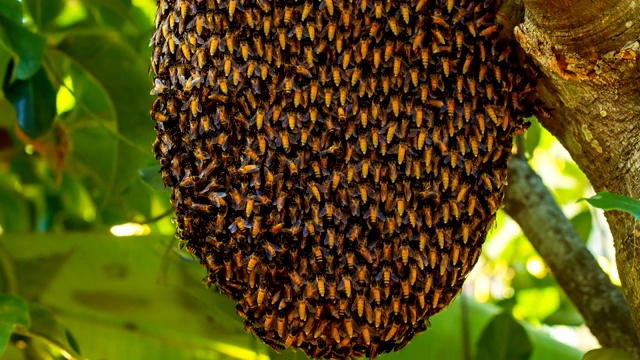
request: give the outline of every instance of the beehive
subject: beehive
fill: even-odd
[[[313,357],[370,357],[401,348],[428,326],[428,318],[451,303],[480,254],[481,246],[501,204],[513,136],[523,129],[524,102],[532,87],[512,54],[512,46],[499,37],[500,27],[494,23],[495,5],[489,0],[336,1],[158,0],[152,60],[157,98],[150,113],[156,124],[157,140],[153,146],[165,184],[173,189],[172,202],[177,214],[178,235],[207,270],[207,281],[237,302],[237,311],[250,331],[276,350],[294,346]]]

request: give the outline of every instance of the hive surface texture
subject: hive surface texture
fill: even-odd
[[[295,346],[311,357],[344,358],[380,355],[403,347],[417,334],[426,330],[429,318],[446,307],[458,293],[481,252],[481,246],[501,204],[513,136],[523,130],[524,101],[532,88],[508,41],[499,38],[501,28],[494,23],[496,8],[491,0],[360,0],[356,1],[190,0],[158,0],[151,69],[156,74],[152,112],[157,135],[153,148],[162,168],[163,182],[173,190],[172,202],[177,214],[177,235],[206,269],[206,281],[237,302],[236,309],[247,329],[276,350]]]

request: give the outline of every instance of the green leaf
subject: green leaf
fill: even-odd
[[[152,166],[144,167],[139,170],[140,176],[143,182],[153,189],[157,191],[164,192],[170,192],[169,188],[166,187],[164,183],[160,174],[161,169],[161,165],[154,165]]]
[[[37,161],[33,161],[35,158],[25,157],[17,157],[12,160],[10,170],[16,177],[16,181],[20,183],[22,186],[29,185],[41,185],[47,181],[43,179],[43,174],[37,172]],[[21,147],[21,144],[16,145]]]
[[[111,11],[114,15],[118,15],[121,19],[130,19],[129,10],[131,7],[131,0],[81,0],[88,6],[92,6],[102,10],[101,13],[108,14],[108,12],[105,12],[105,9]]]
[[[626,196],[605,192],[600,192],[590,198],[579,200],[585,200],[594,207],[600,208],[606,211],[609,210],[617,210],[629,213],[636,217],[636,219],[640,220],[640,200],[634,199]]]
[[[149,119],[149,111],[151,99],[148,95],[150,86],[146,62],[125,43],[112,33],[70,36],[59,45],[59,49],[71,60],[100,85],[107,96],[114,111],[117,139],[115,153],[111,156],[114,160],[107,186],[107,194],[117,197],[122,195],[124,191],[138,175],[138,169],[147,163],[153,161],[151,146],[154,135],[152,123]],[[107,196],[106,200],[114,200]]]
[[[56,52],[57,56],[51,56],[52,62],[58,62],[56,73],[65,73],[70,76],[72,87],[72,94],[75,98],[76,105],[75,105],[67,118],[65,118],[65,122],[70,124],[78,122],[85,124],[89,123],[93,125],[107,126],[109,130],[116,128],[116,115],[109,95],[97,80],[93,78],[85,71],[81,68],[74,65],[66,66],[63,64],[69,62],[67,58]]]
[[[60,14],[65,5],[63,1],[59,0],[23,0],[24,3],[33,19],[36,26],[41,30],[46,29],[49,24]]]
[[[60,195],[65,214],[65,216],[71,219],[83,220],[87,222],[91,222],[95,221],[96,215],[95,205],[87,190],[79,180],[69,174],[64,174],[60,188]]]
[[[580,213],[575,216],[570,220],[577,232],[580,237],[585,244],[589,239],[592,228],[592,215],[590,211],[587,210]]]
[[[0,126],[10,128],[15,124],[16,118],[16,114],[15,109],[11,103],[7,100],[3,89],[0,89],[0,115]],[[0,42],[0,85],[6,80],[9,69],[9,65],[12,59],[12,53]],[[0,86],[0,88],[4,87]]]
[[[558,310],[543,320],[543,323],[551,326],[555,325],[559,325],[576,327],[580,326],[584,324],[584,319],[582,316],[575,308],[567,306],[561,306]]]
[[[96,219],[96,209],[93,200],[84,185],[75,177],[70,174],[66,173],[63,176],[59,189],[60,198],[64,211],[64,220],[70,224],[80,225],[93,223]]]
[[[606,348],[602,348],[596,349],[590,351],[585,354],[582,360],[632,360],[634,359],[632,355],[620,349]]]
[[[17,117],[15,109],[11,103],[7,100],[1,97],[0,98],[0,114],[3,114],[0,117],[0,127],[11,128],[15,124]]]
[[[8,18],[12,21],[17,23],[21,23],[23,15],[22,10],[22,6],[19,0],[3,0],[0,4],[0,13]]]
[[[526,118],[531,124],[530,127],[525,133],[525,139],[524,143],[525,153],[530,157],[532,157],[534,152],[535,148],[539,145],[541,137],[541,126],[536,117]]]
[[[255,358],[249,349],[253,337],[245,332],[240,317],[235,314],[235,303],[223,295],[207,288],[201,281],[206,272],[197,262],[183,260],[165,245],[171,236],[116,237],[106,233],[69,233],[21,236],[6,234],[0,238],[1,247],[6,248],[15,263],[23,264],[15,269],[20,275],[29,269],[29,280],[19,278],[20,292],[25,287],[34,295],[38,277],[47,277],[37,295],[39,302],[51,309],[60,309],[53,315],[72,332],[86,358],[122,359],[126,358],[139,359],[155,358],[180,359],[194,359],[194,354],[229,355],[233,358]],[[41,262],[54,262],[50,254],[64,254],[69,256],[58,262],[59,266],[50,276],[50,266],[36,266]],[[199,355],[197,359],[210,358]]]
[[[126,190],[122,199],[121,212],[127,217],[127,222],[134,221],[134,222],[145,221],[153,217],[152,212],[151,194],[155,191],[145,184],[139,176]]]
[[[0,39],[0,85],[4,84],[5,79],[9,80],[11,79],[7,79],[7,74],[10,69],[9,65],[13,57],[13,56],[9,48],[3,44]]]
[[[532,344],[523,326],[518,322],[507,312],[503,312],[492,319],[483,332],[478,342],[478,351],[475,358],[477,360],[526,360],[530,358],[533,349]]]
[[[63,267],[74,253],[71,249],[64,252],[51,252],[35,257],[31,257],[27,259],[13,259],[13,265],[20,290],[20,294],[26,299],[30,301],[35,301],[41,298],[42,294],[49,290]],[[16,236],[16,241],[20,241],[26,243],[31,243],[31,238],[25,235]]]
[[[31,220],[31,213],[27,199],[17,192],[0,187],[0,224],[5,232],[25,232],[31,230],[32,226]]]
[[[117,161],[114,157],[117,151],[117,145],[118,140],[115,135],[105,127],[92,124],[80,128],[74,129],[70,134],[71,141],[74,145],[71,154],[71,159],[78,170],[77,175],[80,176],[85,186],[91,195],[95,200],[98,207],[107,200],[110,184],[112,173]],[[90,149],[90,151],[83,151],[83,149]]]
[[[30,321],[27,303],[21,297],[12,295],[4,295],[0,294],[0,356],[4,351],[15,326],[20,325],[25,328],[29,328]]]
[[[65,6],[55,21],[55,26],[59,28],[63,28],[72,32],[95,28],[97,24],[88,22],[89,12],[82,2],[76,1],[65,1]]]
[[[519,318],[528,319],[539,319],[547,317],[556,311],[560,305],[560,294],[558,286],[549,286],[547,287],[538,287],[519,290],[515,295],[517,302],[516,306],[514,308],[514,312]]]
[[[34,76],[26,80],[17,80],[4,89],[8,100],[14,105],[17,115],[18,124],[22,130],[26,134],[32,139],[38,138],[43,135],[50,129],[56,114],[56,93],[43,68],[41,68]]]
[[[60,323],[49,309],[36,303],[30,303],[29,305],[31,324],[29,328],[29,333],[39,336],[49,342],[54,344],[59,348],[64,350],[72,354],[79,353],[76,343],[72,345],[69,341],[69,336],[70,332]]]
[[[45,42],[45,38],[28,30],[21,22],[16,22],[0,13],[0,41],[10,49],[16,59],[17,63],[15,71],[15,77],[20,80],[26,80],[36,73],[41,66],[41,62],[44,54]]]

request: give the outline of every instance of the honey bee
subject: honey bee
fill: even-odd
[[[313,2],[311,1],[306,1],[303,5],[302,7],[301,16],[302,22],[303,20],[304,22],[311,12],[313,8]]]
[[[395,17],[388,17],[387,20],[387,25],[389,28],[393,33],[393,34],[397,36],[399,33],[400,29],[397,18]]]
[[[323,297],[325,297],[326,289],[326,281],[324,277],[325,276],[320,275],[316,277],[315,284],[316,287],[320,296]]]
[[[369,0],[358,0],[356,5],[360,10],[363,13],[365,13],[368,7],[370,7],[369,2]]]
[[[394,338],[400,327],[400,320],[396,320],[398,321],[394,321],[388,331],[384,338],[384,341],[389,341]]]
[[[289,273],[290,278],[294,288],[296,290],[302,287],[302,285],[306,284],[306,280],[302,277],[296,272],[294,271]]]
[[[396,154],[397,152],[397,162],[400,166],[405,160],[405,158],[407,150],[407,144],[403,142],[395,146],[389,152],[389,154]]]
[[[393,74],[394,76],[398,76],[399,75],[401,70],[402,70],[402,59],[400,56],[396,56],[394,57],[393,66]]]
[[[389,40],[388,39],[385,43],[384,54],[384,61],[387,62],[390,60],[394,53],[395,48],[394,43],[393,41]]]
[[[387,319],[388,319],[388,315],[384,312],[383,311],[381,307],[376,307],[373,311],[374,319],[373,323],[376,328],[380,328],[381,325],[386,325]]]
[[[485,88],[487,99],[492,100],[493,98],[494,93],[493,88],[493,84],[490,84],[490,83],[486,85]]]
[[[230,257],[225,257],[223,261],[224,265],[225,273],[225,279],[228,281],[233,277],[232,260]]]
[[[237,171],[240,175],[245,175],[254,173],[259,171],[260,169],[260,167],[256,165],[250,164],[249,165],[245,165],[239,168]]]
[[[371,306],[367,300],[363,290],[359,290],[356,295],[356,297],[351,309],[353,311],[357,314],[358,317],[370,317],[372,313]]]
[[[382,2],[381,0],[376,0],[374,4],[374,14],[377,19],[379,19],[383,16],[384,12]]]
[[[282,338],[284,338],[285,326],[285,317],[284,313],[279,313],[281,314],[278,314],[276,326],[277,331],[278,335]]]
[[[385,265],[382,269],[376,276],[376,280],[378,281],[382,281],[382,284],[386,287],[390,286],[390,283],[393,279],[393,281],[398,282],[399,280],[389,265]]]
[[[495,111],[491,106],[487,105],[485,105],[485,111],[486,113],[493,122],[497,124],[499,123],[497,115]]]
[[[277,245],[267,241],[264,242],[266,243],[262,244],[262,248],[263,247],[268,260],[271,260],[278,253],[282,251],[281,247]]]
[[[333,1],[335,0],[323,0],[320,4],[320,5],[319,9],[322,10],[326,8],[330,16],[334,14],[334,5]]]
[[[484,185],[485,188],[489,191],[493,191],[493,186],[492,181],[489,175],[485,173],[484,172],[481,176],[481,180]]]

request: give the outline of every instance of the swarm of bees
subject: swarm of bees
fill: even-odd
[[[296,0],[158,0],[151,67],[156,75],[151,116],[156,122],[157,139],[153,146],[165,184],[173,189],[172,202],[177,214],[178,235],[207,270],[206,280],[237,302],[236,312],[245,320],[246,328],[276,350],[295,346],[311,357],[347,358],[375,355],[400,349],[428,326],[428,319],[452,302],[478,258],[483,242],[501,204],[513,136],[524,131],[533,84],[513,54],[513,45],[499,37],[501,27],[494,22],[495,6],[491,0]]]

